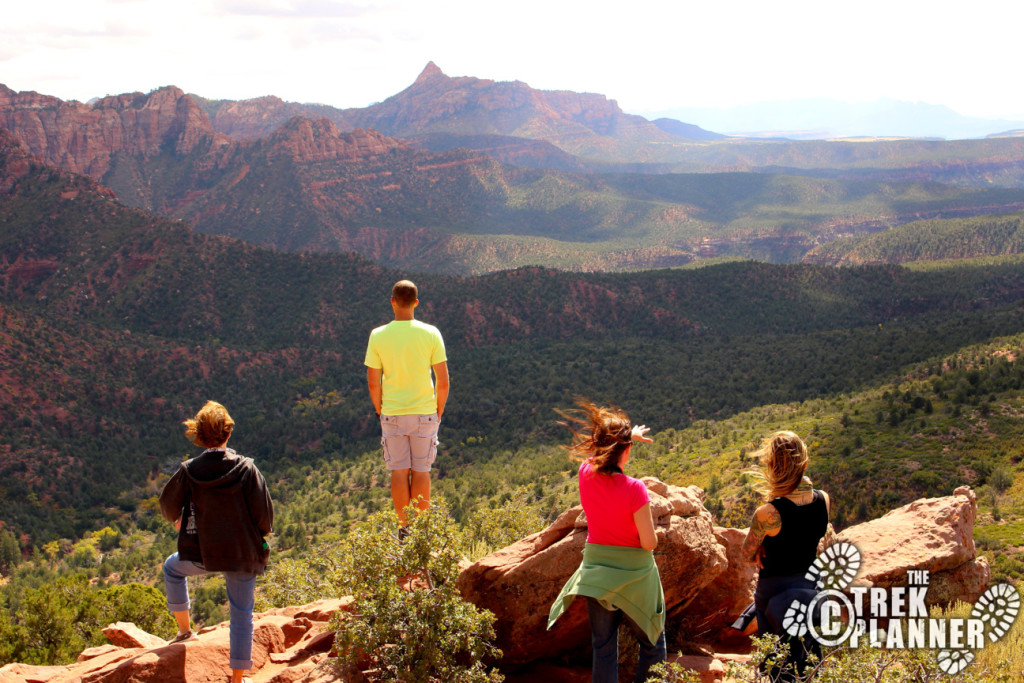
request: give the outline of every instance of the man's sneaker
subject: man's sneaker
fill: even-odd
[[[179,632],[168,644],[182,643],[198,639],[197,633],[190,629],[185,632]]]
[[[400,526],[398,530],[398,539],[400,543],[404,542],[406,538],[410,535],[411,532],[409,528],[405,526]]]

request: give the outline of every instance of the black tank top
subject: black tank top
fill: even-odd
[[[777,509],[781,519],[781,531],[775,536],[765,536],[763,543],[764,550],[763,567],[760,571],[760,577],[798,575],[805,574],[815,559],[817,546],[820,540],[825,534],[828,523],[828,511],[823,492],[814,489],[812,502],[800,506],[785,497],[776,498],[769,502]]]

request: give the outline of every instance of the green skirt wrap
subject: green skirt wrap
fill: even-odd
[[[665,619],[665,599],[658,569],[651,551],[631,547],[603,545],[587,543],[584,548],[581,565],[565,584],[549,611],[548,630],[569,606],[576,595],[595,598],[607,609],[620,609],[644,631],[653,645],[664,629]]]

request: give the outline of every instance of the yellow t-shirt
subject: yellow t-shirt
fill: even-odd
[[[371,331],[364,363],[369,367],[382,370],[382,414],[391,416],[398,415],[423,415],[436,414],[437,408],[431,371],[432,366],[447,360],[442,335],[436,327],[416,320],[400,321],[396,320]]]

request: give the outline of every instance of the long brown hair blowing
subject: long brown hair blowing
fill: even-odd
[[[789,431],[780,431],[765,439],[758,451],[754,453],[761,463],[761,475],[764,479],[763,491],[767,501],[794,492],[803,480],[809,458],[807,447],[796,433]]]
[[[579,400],[577,409],[568,412],[556,411],[565,420],[558,423],[572,430],[573,438],[572,444],[564,447],[570,452],[570,457],[577,462],[589,461],[598,473],[611,475],[618,467],[622,455],[632,443],[632,426],[629,418],[623,411],[614,407],[601,407],[584,400]]]

